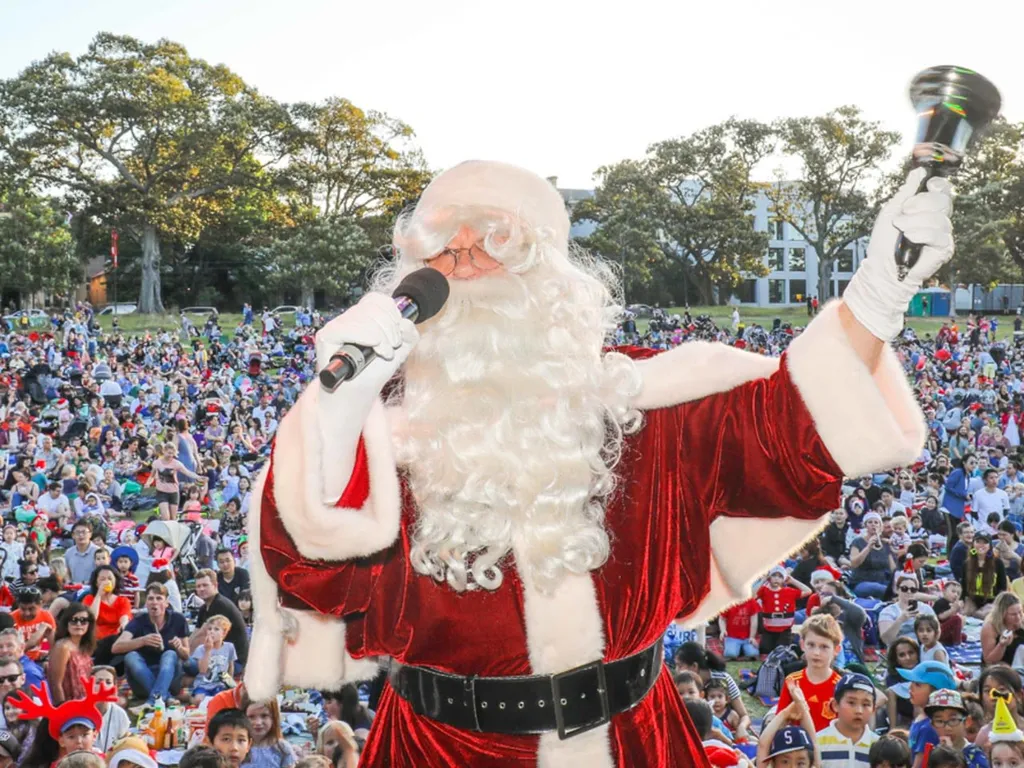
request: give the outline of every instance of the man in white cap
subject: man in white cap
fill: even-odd
[[[250,516],[255,624],[245,682],[254,700],[269,698],[284,684],[330,689],[377,674],[376,657],[391,657],[389,676],[361,763],[370,766],[689,766],[698,762],[702,745],[661,662],[660,639],[667,625],[680,614],[696,627],[748,594],[754,579],[812,535],[839,500],[841,478],[913,462],[924,444],[924,421],[889,341],[900,333],[908,300],[952,254],[950,185],[939,178],[917,195],[923,172],[917,170],[879,216],[867,258],[841,299],[826,306],[780,361],[713,344],[686,344],[668,352],[603,349],[618,316],[615,279],[609,268],[569,249],[569,218],[558,190],[537,175],[503,163],[466,162],[438,176],[395,229],[396,263],[375,279],[372,292],[317,333],[316,349],[321,369],[343,343],[372,348],[377,358],[334,393],[314,382],[281,421],[271,460],[255,484]],[[388,296],[403,277],[425,266],[445,274],[452,292],[442,311],[416,328]],[[920,259],[901,282],[892,254],[901,231],[924,246]]]

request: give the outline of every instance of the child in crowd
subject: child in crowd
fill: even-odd
[[[687,671],[675,672],[673,678],[677,689],[684,702],[696,699],[702,699],[704,695],[703,682],[698,674]],[[733,745],[732,732],[719,718],[712,713],[712,724],[711,737],[730,745]]]
[[[919,615],[914,622],[914,631],[920,645],[920,661],[937,661],[948,665],[949,659],[944,646],[939,641],[940,627],[938,619],[932,615]]]
[[[730,607],[719,616],[720,635],[723,639],[724,646],[723,653],[726,660],[745,659],[757,660],[759,652],[757,643],[758,615],[760,607],[757,599],[753,598],[744,602],[739,603]]]
[[[908,521],[905,515],[899,514],[892,518],[891,522],[892,528],[892,532],[889,538],[889,547],[897,561],[901,562],[907,551],[912,541],[911,537],[908,533]]]
[[[238,607],[241,612],[247,628],[251,630],[253,623],[252,594],[250,590],[243,590],[239,593],[238,600]]]
[[[739,725],[739,715],[729,706],[728,691],[724,682],[719,679],[713,678],[704,685],[704,696],[711,708],[713,714],[732,731]]]
[[[810,734],[814,733],[813,722],[802,692],[795,683],[788,681],[785,687],[789,689],[791,702],[764,728],[759,739],[757,754],[757,765],[772,768],[809,768],[820,764],[820,757],[817,746]],[[789,724],[792,719],[798,719],[802,725],[796,726]]]
[[[854,672],[842,676],[835,686],[832,707],[836,715],[829,725],[817,732],[816,739],[821,755],[821,768],[844,768],[869,762],[869,750],[879,737],[868,726],[875,709],[876,693],[874,686],[868,677]]]
[[[939,620],[940,628],[939,642],[945,646],[950,645],[959,645],[963,639],[963,622],[962,611],[964,606],[961,598],[962,592],[962,587],[958,581],[951,579],[945,582],[942,587],[942,595],[933,605],[933,610]]]
[[[910,683],[909,701],[920,714],[916,716],[910,730],[910,745],[915,767],[922,765],[925,752],[929,747],[939,743],[939,736],[924,708],[929,706],[931,694],[941,690],[956,690],[956,680],[951,670],[947,665],[934,661],[927,661],[917,664],[912,670],[898,669],[899,676]]]
[[[247,759],[253,743],[253,732],[252,725],[245,713],[238,709],[228,709],[219,710],[211,719],[207,731],[207,741],[214,749],[227,759],[232,768],[239,768]]]
[[[121,583],[120,594],[127,596],[134,601],[139,589],[139,581],[135,573],[139,560],[139,554],[133,547],[121,545],[111,552],[111,559],[120,575]]]
[[[912,759],[910,749],[906,740],[892,734],[887,734],[876,741],[869,750],[868,757],[870,768],[911,768]]]
[[[930,720],[932,728],[938,733],[940,743],[952,748],[962,754],[968,768],[989,768],[988,762],[982,749],[968,742],[965,736],[965,723],[967,715],[960,693],[954,690],[941,689],[930,694],[924,712]]]
[[[187,498],[182,506],[182,514],[202,513],[202,505],[201,492],[199,486],[193,486],[189,489]]]
[[[792,684],[801,689],[805,701],[809,703],[810,714],[814,727],[813,732],[817,732],[827,727],[836,715],[832,702],[835,688],[842,676],[831,667],[843,638],[842,631],[834,617],[829,614],[818,614],[808,618],[800,628],[800,645],[804,653],[806,668],[790,674],[782,687],[777,709],[779,713],[788,706],[791,700],[789,693]]]
[[[757,597],[761,607],[761,622],[763,631],[760,638],[759,651],[763,654],[768,654],[778,646],[792,643],[792,627],[795,621],[795,614],[797,602],[800,598],[811,595],[811,589],[792,578],[783,566],[775,566],[769,571],[767,581],[757,590]]]
[[[252,744],[247,762],[254,768],[291,768],[297,760],[297,756],[289,743],[283,738],[280,711],[276,698],[261,702],[256,702],[249,705],[246,710],[246,716],[251,724]]]
[[[903,672],[913,670],[918,664],[920,660],[918,641],[908,637],[899,637],[887,650],[887,673],[885,681],[888,702],[887,711],[890,729],[911,723],[916,713],[913,705],[910,700],[909,689],[901,676]],[[925,701],[921,701],[920,707],[924,706]]]
[[[0,577],[5,580],[14,580],[19,574],[18,562],[24,558],[24,545],[17,542],[17,527],[11,524],[6,524],[3,529],[3,540],[0,544],[0,548],[3,552],[3,565]]]
[[[910,519],[910,526],[908,533],[912,543],[921,543],[927,545],[930,534],[929,530],[924,527],[922,517],[919,513],[914,513]]]
[[[685,706],[696,731],[701,739],[705,754],[711,764],[715,766],[737,766],[740,761],[740,754],[729,744],[721,741],[714,737],[712,726],[713,711],[706,701],[699,699],[690,699],[685,701]]]
[[[131,724],[127,712],[116,702],[99,702],[96,707],[102,716],[102,722],[98,731],[94,745],[97,750],[104,753],[108,752],[113,745],[129,734]],[[94,666],[91,675],[95,685],[101,685],[116,690],[117,686],[117,672],[112,666]]]
[[[177,768],[232,768],[232,764],[229,759],[212,747],[200,745],[188,749],[181,758]]]
[[[197,664],[198,672],[192,689],[197,704],[205,697],[214,695],[234,685],[232,673],[237,657],[235,646],[224,639],[232,627],[229,620],[225,616],[218,615],[210,618],[202,626],[196,642],[200,643],[192,653],[192,660]]]

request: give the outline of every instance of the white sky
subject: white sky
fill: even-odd
[[[431,166],[439,170],[469,158],[502,159],[559,179],[559,187],[588,187],[598,166],[641,155],[649,143],[696,130],[732,115],[762,119],[819,114],[844,103],[854,103],[886,126],[910,135],[915,123],[905,90],[915,72],[935,64],[955,64],[975,69],[994,81],[1002,93],[1006,117],[1024,121],[1024,66],[1020,55],[1024,8],[1020,0],[866,0],[839,2],[835,0],[639,0],[616,4],[577,0],[418,0],[178,0],[168,4],[133,0],[0,0],[0,77],[7,78],[54,49],[80,54],[97,31],[104,30],[151,40],[166,37],[185,44],[192,55],[227,64],[258,89],[282,101],[316,100],[337,94],[363,107],[383,110],[411,124]]]

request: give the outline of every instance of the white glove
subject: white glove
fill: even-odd
[[[343,344],[356,344],[373,349],[377,357],[369,362],[359,375],[342,383],[332,394],[315,381],[310,385],[316,389],[309,393],[316,399],[316,423],[320,436],[319,467],[321,501],[330,507],[339,498],[350,478],[358,442],[367,418],[383,387],[405,361],[419,337],[414,324],[401,316],[392,298],[380,293],[370,293],[363,297],[356,305],[328,323],[316,335],[317,371],[321,370]]]
[[[890,341],[898,336],[903,328],[905,311],[924,281],[932,276],[953,254],[954,246],[950,216],[952,205],[952,188],[948,179],[939,176],[929,179],[926,192],[916,193],[927,170],[919,168],[912,171],[897,194],[884,205],[873,227],[866,258],[854,275],[843,296],[843,300],[856,319],[874,335],[884,341]],[[903,281],[899,280],[895,254],[896,244],[901,233],[910,241],[923,246],[920,256]]]
[[[360,375],[341,384],[334,394],[345,391],[346,397],[356,396],[358,392],[372,391],[373,398],[405,361],[418,339],[418,332],[411,321],[402,317],[392,298],[380,293],[368,293],[354,306],[324,326],[316,335],[317,371],[322,370],[342,345],[351,344],[372,348],[378,359],[372,360]],[[322,392],[321,403],[331,399],[331,393]]]

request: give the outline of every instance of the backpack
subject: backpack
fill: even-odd
[[[757,673],[752,685],[751,695],[768,699],[777,699],[780,695],[783,682],[787,673],[785,668],[800,659],[795,646],[784,645],[776,648],[769,654]]]

